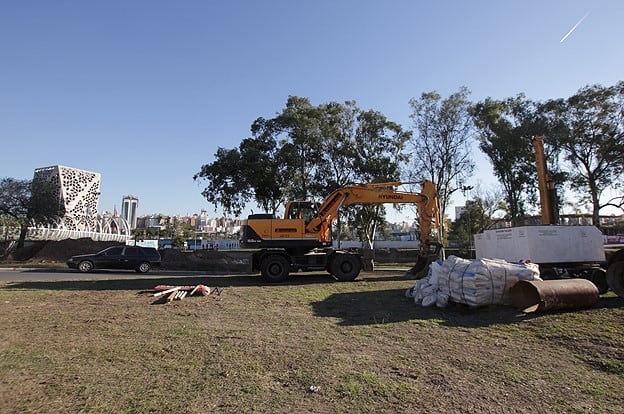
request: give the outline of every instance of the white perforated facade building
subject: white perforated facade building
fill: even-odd
[[[97,221],[98,207],[100,192],[100,174],[83,170],[58,165],[43,168],[39,168],[34,171],[34,176],[33,180],[44,180],[52,184],[58,193],[59,197],[65,209],[65,214],[62,220],[62,227],[72,230],[89,231],[96,231],[98,226]]]

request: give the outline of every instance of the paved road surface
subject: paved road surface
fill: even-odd
[[[142,274],[132,271],[112,271],[100,270],[89,273],[81,273],[75,270],[67,269],[12,269],[0,268],[0,282],[46,281],[66,281],[89,280],[133,279],[149,279],[179,277],[200,276],[206,274],[198,271],[152,271],[146,274]]]
[[[258,274],[219,274],[196,271],[177,271],[153,270],[146,274],[129,271],[99,270],[88,273],[81,273],[73,269],[56,268],[40,269],[26,269],[0,268],[0,283],[17,282],[48,281],[90,281],[123,280],[160,279],[204,277],[214,281],[219,278],[219,283],[227,283],[226,278],[232,279],[236,283],[262,283]],[[325,272],[311,272],[309,273],[294,273],[288,283],[301,283],[331,280],[331,276]],[[401,277],[408,268],[375,268],[375,272],[362,272],[358,278],[359,280],[378,277],[387,277],[389,273],[394,277]]]

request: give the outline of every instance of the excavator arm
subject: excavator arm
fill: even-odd
[[[317,215],[306,224],[305,232],[310,233],[318,233],[322,241],[330,241],[330,230],[331,224],[336,218],[341,207],[356,204],[383,204],[387,203],[402,204],[416,204],[418,209],[418,217],[420,228],[421,251],[428,251],[431,244],[431,234],[432,226],[439,227],[439,222],[437,196],[435,185],[430,181],[424,181],[421,193],[398,191],[394,188],[407,183],[397,182],[366,184],[343,187],[332,192],[319,207]]]

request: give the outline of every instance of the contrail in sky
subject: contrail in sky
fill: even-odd
[[[568,32],[564,35],[560,41],[560,43],[563,43],[577,28],[584,20],[590,13],[591,12],[587,12]]]

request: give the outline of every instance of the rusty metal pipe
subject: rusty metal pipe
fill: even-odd
[[[528,281],[518,281],[511,289],[512,302],[514,306],[526,313],[537,312],[543,312],[551,310],[568,309],[578,309],[589,308],[597,303],[599,296],[599,292],[596,286],[591,282],[585,279],[562,279],[564,280]]]

